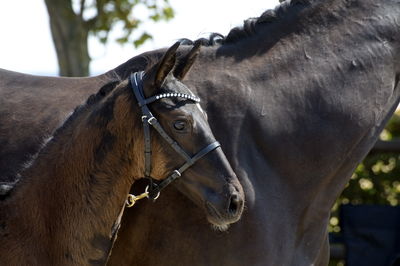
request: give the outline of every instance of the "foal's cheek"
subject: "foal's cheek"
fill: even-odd
[[[157,153],[157,155],[152,155],[154,156],[152,172],[152,177],[158,180],[160,180],[166,178],[171,171],[172,171],[173,163],[170,158],[173,158],[168,154],[164,152],[160,153]],[[155,154],[154,151],[153,154]]]

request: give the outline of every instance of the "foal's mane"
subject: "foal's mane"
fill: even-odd
[[[113,91],[121,86],[126,86],[129,84],[128,79],[130,73],[141,70],[147,70],[159,60],[160,56],[159,54],[147,53],[133,58],[115,69],[104,74],[108,82],[101,87],[97,92],[89,96],[83,105],[78,105],[65,119],[53,133],[45,138],[38,151],[20,165],[13,176],[8,179],[13,181],[0,182],[0,201],[10,196],[10,194],[19,182],[21,177],[20,173],[25,169],[29,167],[47,143],[57,137],[58,134],[78,117],[80,113],[91,107],[105,98]]]
[[[84,109],[93,105],[97,103],[104,98],[112,91],[122,83],[120,80],[112,80],[106,84],[101,87],[98,92],[89,96],[85,103],[76,107],[73,112],[71,112],[57,129],[53,133],[53,134],[45,139],[36,154],[34,154],[26,161],[22,163],[15,175],[10,182],[0,182],[0,200],[4,200],[8,196],[18,183],[20,181],[21,177],[20,173],[25,169],[29,167],[37,157],[40,152],[46,145],[50,141],[60,132],[67,126],[71,123],[71,121],[81,113]]]
[[[230,30],[226,37],[218,33],[213,33],[207,38],[201,38],[194,41],[184,38],[180,40],[182,44],[192,45],[196,42],[200,42],[204,46],[209,46],[229,44],[235,43],[252,36],[256,34],[260,26],[268,24],[276,23],[289,16],[297,14],[302,9],[310,4],[310,0],[286,0],[279,5],[272,9],[267,10],[258,17],[246,19],[241,26],[236,27]]]

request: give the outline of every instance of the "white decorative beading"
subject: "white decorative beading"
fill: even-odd
[[[188,99],[193,101],[196,102],[200,102],[200,99],[197,97],[193,95],[188,95],[188,94],[173,92],[175,93],[165,93],[153,96],[154,98],[152,99],[157,100],[164,98],[175,97],[179,97],[184,99]]]

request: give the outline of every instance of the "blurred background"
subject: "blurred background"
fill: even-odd
[[[28,73],[44,75],[59,75],[59,69],[56,53],[51,35],[50,18],[56,32],[61,32],[63,36],[55,36],[67,43],[76,53],[82,49],[81,45],[72,43],[76,41],[86,42],[82,31],[89,31],[87,40],[88,48],[88,54],[91,60],[88,74],[93,75],[102,73],[119,65],[136,55],[147,51],[172,45],[177,40],[184,37],[192,39],[207,36],[212,32],[216,32],[226,35],[231,28],[242,24],[246,18],[259,16],[264,11],[277,5],[279,0],[249,0],[245,1],[213,0],[192,1],[172,0],[116,0],[112,1],[100,0],[2,0],[0,12],[0,68]],[[72,76],[82,76],[73,72]],[[75,40],[78,36],[82,40]]]

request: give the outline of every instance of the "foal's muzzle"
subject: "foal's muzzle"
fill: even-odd
[[[205,206],[207,213],[207,218],[209,222],[218,227],[224,227],[232,223],[236,222],[240,219],[244,206],[244,200],[243,193],[232,184],[228,184],[224,190],[221,196],[226,199],[222,201],[220,197],[212,197],[205,201]]]

